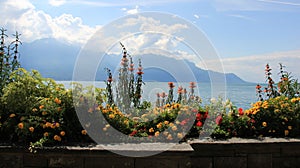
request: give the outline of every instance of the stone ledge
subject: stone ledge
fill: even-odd
[[[264,140],[250,139],[245,139],[233,138],[233,139],[222,141],[212,141],[208,139],[204,140],[194,140],[187,143],[177,144],[151,143],[98,145],[82,147],[77,146],[57,147],[50,148],[48,147],[41,149],[35,154],[30,153],[26,148],[13,146],[0,146],[0,167],[29,167],[33,168],[44,167],[76,167],[80,168],[99,167],[128,167],[132,168],[147,167],[155,167],[198,168],[207,167],[211,168],[228,167],[248,168],[255,167],[274,168],[289,167],[300,167],[300,139],[270,138],[265,138]],[[114,149],[120,152],[142,152],[146,151],[151,152],[157,152],[155,155],[146,157],[131,157],[119,155],[107,149]],[[172,146],[166,152],[161,149]]]

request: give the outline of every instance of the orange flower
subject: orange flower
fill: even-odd
[[[263,127],[266,127],[267,125],[266,121],[265,123],[264,121],[262,124]]]
[[[59,123],[55,123],[55,127],[58,127],[56,128],[60,127],[60,124]]]
[[[86,130],[82,130],[81,133],[81,134],[86,135],[87,133],[87,131]]]
[[[45,126],[46,124],[46,127],[51,127],[52,124],[50,122],[46,122]]]
[[[13,112],[12,115],[11,113],[9,117],[12,118],[16,116]]]
[[[44,111],[42,113],[43,117],[45,115],[47,115],[47,113],[48,112]]]
[[[61,137],[57,135],[56,134],[53,138],[55,139],[53,140],[60,141],[61,141]]]
[[[43,134],[45,137],[49,136],[49,134],[50,133],[46,132]]]
[[[60,104],[61,104],[61,100],[60,100],[57,98],[54,99],[55,103]]]
[[[24,124],[23,123],[19,123],[18,126],[18,128],[23,129],[24,128]]]
[[[29,127],[29,131],[32,132],[34,132],[34,127]]]
[[[159,136],[160,132],[158,131],[156,131],[154,136],[157,137]]]
[[[155,131],[153,130],[155,129],[151,128],[149,129],[149,133],[151,133]]]
[[[39,109],[43,109],[44,107],[44,105],[40,105],[39,108]]]
[[[65,131],[61,131],[60,134],[61,136],[65,136]]]

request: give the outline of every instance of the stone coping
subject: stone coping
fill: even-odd
[[[233,138],[226,140],[214,140],[209,138],[199,139],[188,140],[187,142],[177,144],[175,143],[129,143],[107,144],[97,144],[99,145],[94,144],[83,146],[76,145],[70,146],[60,146],[46,147],[38,148],[39,151],[48,150],[53,150],[74,151],[119,151],[140,152],[144,151],[155,152],[164,152],[162,151],[171,152],[193,152],[194,150],[192,146],[197,144],[202,145],[225,144],[223,145],[229,144],[227,145],[233,144],[231,145],[238,144],[266,144],[289,143],[300,143],[300,139],[292,138],[271,138],[265,137],[261,139],[253,139]],[[24,146],[10,145],[0,145],[0,150],[18,149],[23,150],[27,150],[28,148]]]
[[[267,143],[300,143],[300,139],[294,138],[279,138],[261,137],[263,138],[253,139],[237,138],[233,138],[225,140],[214,140],[209,138],[197,139],[190,140],[186,143],[193,144],[198,144],[196,143],[203,144],[243,144],[260,143],[264,144]]]

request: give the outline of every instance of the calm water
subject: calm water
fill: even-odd
[[[227,98],[231,100],[237,107],[241,107],[244,109],[249,108],[253,102],[257,101],[257,99],[255,89],[256,84],[229,84],[226,86],[222,85],[220,86],[216,85],[213,87],[215,90],[219,90],[217,94]],[[156,93],[166,92],[167,94],[169,90],[167,82],[146,82],[143,86],[143,92],[142,99],[150,101],[155,102],[156,98]],[[197,88],[195,88],[195,93],[201,97],[203,101],[203,104],[206,104],[211,98],[216,96],[212,96],[212,92],[210,83],[199,83]],[[175,83],[175,86],[174,93],[177,93],[177,89],[179,85],[185,88],[189,91],[189,83]],[[105,88],[106,86],[104,82],[95,82],[95,86],[101,88]],[[58,81],[58,83],[60,83],[64,84],[66,88],[70,88],[70,81]],[[79,82],[85,86],[92,85],[93,85],[93,82]]]

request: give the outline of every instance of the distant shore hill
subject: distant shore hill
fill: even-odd
[[[62,81],[64,80],[67,81],[72,80],[73,70],[77,57],[80,51],[80,46],[71,45],[63,43],[57,40],[50,38],[45,39],[41,39],[30,43],[24,43],[21,47],[21,57],[20,59],[22,67],[28,70],[35,69],[39,71],[44,77],[51,78]],[[232,73],[227,73],[225,74],[208,70],[204,70],[198,67],[193,63],[189,61],[185,60],[191,71],[194,75],[197,82],[210,82],[209,74],[214,76],[214,81],[218,81],[220,79],[224,78],[224,74],[227,83],[248,83],[236,75]],[[176,79],[170,74],[157,68],[148,68],[144,70],[145,74],[143,77],[144,81],[156,81],[165,82],[176,81]],[[119,66],[120,56],[105,56],[110,58],[108,59],[104,59],[100,67],[97,72],[97,76],[96,80],[100,81],[104,81],[107,77],[104,68],[114,69]],[[182,82],[190,82],[188,81],[179,81]]]

